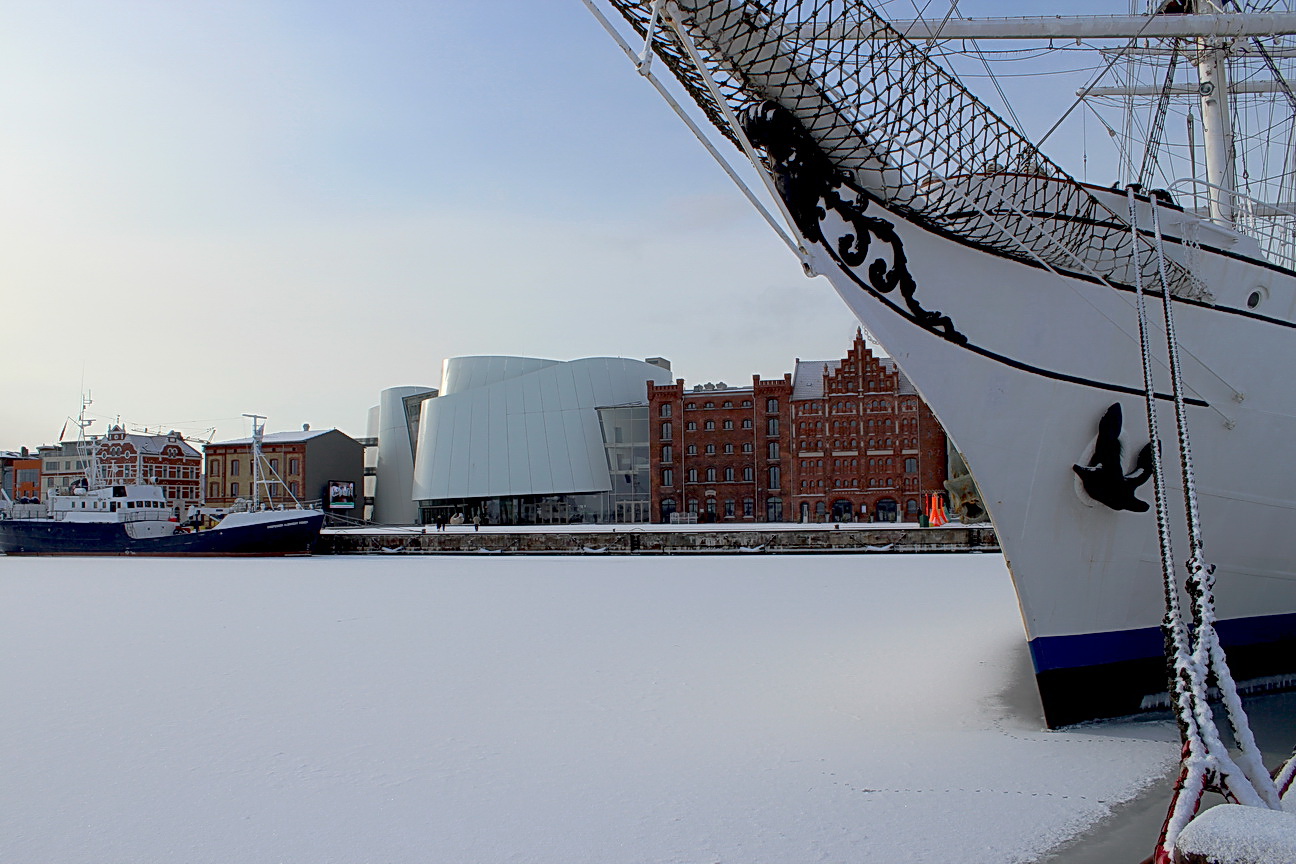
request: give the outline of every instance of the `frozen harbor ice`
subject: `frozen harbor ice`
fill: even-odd
[[[1176,757],[1175,729],[1162,717],[1044,732],[1012,588],[1001,556],[966,555],[715,558],[323,558],[257,561],[0,558],[1,735],[0,858],[7,861],[474,862],[1018,862],[1033,861],[1166,774]]]

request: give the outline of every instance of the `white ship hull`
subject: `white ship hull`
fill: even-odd
[[[854,270],[829,250],[854,229],[831,212],[821,223],[830,248],[812,245],[811,258],[862,322],[905,371],[965,455],[987,505],[1011,570],[1050,725],[1136,710],[1165,686],[1160,625],[1164,611],[1155,512],[1115,511],[1083,494],[1072,466],[1089,462],[1100,418],[1114,402],[1123,406],[1125,467],[1148,440],[1134,289],[1056,272],[984,251],[920,228],[869,201],[865,213],[892,224],[915,284],[913,301],[950,319],[942,334],[920,325],[899,292],[871,290],[868,266],[880,257],[893,267],[895,245],[874,237],[867,260]],[[1216,301],[1175,303],[1207,559],[1216,565],[1220,631],[1239,679],[1296,671],[1296,470],[1296,389],[1289,378],[1296,365],[1296,328],[1290,323],[1296,280],[1286,272],[1234,257],[1194,252],[1214,259],[1220,298],[1246,298],[1258,285],[1267,299],[1253,314],[1240,299],[1234,309]],[[1172,515],[1183,511],[1173,429],[1173,402],[1160,399],[1164,462]],[[1170,390],[1160,313],[1154,314],[1158,393]],[[1177,557],[1188,557],[1183,528],[1174,537]],[[1136,493],[1151,504],[1151,482]]]
[[[1153,289],[1161,250],[1168,266],[1206,558],[1215,565],[1218,630],[1237,680],[1296,674],[1296,449],[1296,389],[1288,379],[1296,357],[1296,273],[1266,264],[1260,246],[1282,252],[1296,215],[1263,203],[1245,219],[1232,219],[1226,92],[1210,97],[1223,70],[1222,45],[1196,56],[1213,223],[1168,204],[1157,207],[1166,242],[1151,236],[1153,204],[1144,196],[1130,220],[1126,193],[1080,185],[974,97],[921,46],[905,40],[865,3],[726,0],[676,0],[664,7],[641,0],[609,0],[713,123],[743,150],[775,198],[807,268],[824,275],[920,391],[968,462],[1008,559],[1050,725],[1137,711],[1165,691],[1163,569],[1152,483],[1129,489],[1151,472],[1140,328],[1135,289],[1138,268]],[[1168,513],[1179,570],[1189,555],[1169,369],[1160,294],[1152,298],[1148,351],[1153,360]],[[609,29],[648,77],[648,56]],[[1287,218],[1269,235],[1259,218]]]

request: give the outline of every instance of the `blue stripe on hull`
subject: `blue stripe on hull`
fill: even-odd
[[[1167,671],[1160,628],[1153,627],[1126,631],[1038,638],[1029,642],[1047,725],[1053,728],[1087,720],[1131,714],[1148,706],[1147,697],[1166,693]],[[1222,621],[1216,625],[1234,678],[1240,682],[1289,677],[1296,671],[1296,614],[1288,613]]]
[[[1051,637],[1040,637],[1030,641],[1032,660],[1037,673],[1055,670],[1163,657],[1163,634],[1158,626],[1133,630]],[[1216,629],[1225,648],[1296,639],[1296,613],[1217,621]],[[1296,656],[1292,664],[1296,670]]]

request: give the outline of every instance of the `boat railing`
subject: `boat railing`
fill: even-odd
[[[1244,193],[1227,189],[1197,178],[1180,178],[1169,185],[1169,191],[1191,199],[1195,204],[1188,210],[1203,220],[1243,234],[1254,239],[1268,260],[1272,263],[1288,269],[1296,270],[1296,205],[1265,202]],[[1233,221],[1229,222],[1212,217],[1208,208],[1201,206],[1201,202],[1208,200],[1211,192],[1232,198]]]

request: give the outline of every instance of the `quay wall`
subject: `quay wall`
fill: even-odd
[[[892,528],[842,527],[837,530],[689,530],[685,527],[669,531],[633,529],[547,532],[535,529],[512,531],[496,527],[481,532],[466,530],[439,532],[429,527],[426,532],[412,529],[386,531],[324,531],[315,550],[317,554],[371,554],[375,553],[438,554],[703,554],[926,552],[1001,551],[992,527],[947,525],[939,528]]]

